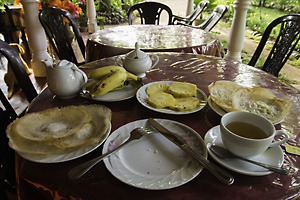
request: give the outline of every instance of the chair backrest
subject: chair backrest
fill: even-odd
[[[207,6],[209,3],[209,1],[200,1],[197,6],[192,13],[192,14],[186,17],[182,18],[175,15],[173,15],[173,20],[172,24],[183,24],[180,22],[184,22],[183,23],[188,25],[192,25],[192,24],[195,20],[203,11]]]
[[[82,63],[78,63],[75,52],[72,46],[72,42],[68,36],[66,27],[66,23],[69,23],[73,30],[74,34],[82,55],[85,59],[85,45],[82,38],[79,28],[75,19],[71,14],[66,11],[62,9],[51,7],[49,7],[42,10],[39,14],[39,19],[44,29],[52,47],[60,60],[65,59],[76,64],[77,65]]]
[[[268,40],[273,29],[275,27],[280,24],[280,30],[274,43],[273,47],[263,65],[262,70],[263,70],[275,76],[278,76],[279,72],[286,62],[295,48],[300,38],[300,14],[296,14],[292,15],[286,15],[278,18],[271,22],[267,27],[263,35],[257,48],[248,64],[254,67],[263,50],[267,41]]]
[[[11,10],[10,9],[5,3],[4,5],[5,11],[7,14],[10,25],[15,29],[17,28],[14,22]]]
[[[141,24],[154,24],[159,25],[160,21],[160,17],[163,11],[167,11],[166,12],[168,15],[168,24],[171,25],[172,23],[172,10],[166,5],[161,3],[155,2],[143,2],[135,4],[131,7],[130,8],[128,12],[128,19],[129,25],[132,25],[133,16],[133,12],[137,10],[139,14],[141,22]]]
[[[13,40],[10,34],[10,31],[6,25],[4,19],[4,12],[1,12],[0,10],[0,30],[1,34],[3,34],[5,41],[10,43]]]
[[[1,89],[0,90],[0,99],[1,103],[0,110],[0,163],[0,192],[1,198],[5,198],[5,191],[7,190],[12,193],[16,194],[15,172],[14,156],[14,150],[8,146],[8,139],[5,132],[8,124],[15,120],[18,116],[18,115]],[[6,42],[0,39],[0,52],[8,61],[9,65],[12,69],[17,80],[20,86],[28,101],[30,102],[38,95],[30,79],[20,58],[18,54],[15,49]]]
[[[9,63],[20,86],[28,101],[29,102],[30,102],[37,96],[37,92],[30,79],[20,58],[18,54],[13,47],[8,44],[8,43],[2,40],[0,40],[0,53],[5,56]]]
[[[6,28],[7,28],[9,36],[5,38],[6,42],[11,43],[20,43],[19,38],[14,37],[13,34],[16,32],[21,31],[22,35],[22,42],[24,43],[26,50],[26,51],[30,52],[30,50],[27,39],[26,34],[25,27],[21,25],[16,25],[13,18],[13,14],[11,9],[5,3],[4,6],[7,18],[8,18],[9,23]]]
[[[210,31],[224,16],[228,11],[229,10],[229,6],[227,5],[217,5],[209,16],[203,23],[199,25],[199,28],[204,29],[202,30]]]
[[[6,136],[6,129],[8,125],[18,117],[8,100],[0,88],[0,100],[4,108],[1,105],[0,110],[0,121],[1,119],[0,128],[0,198],[7,199],[6,191],[9,191],[11,193],[16,194],[16,185],[15,164],[15,160],[14,156],[15,154],[14,150],[9,147],[8,143],[8,139]]]

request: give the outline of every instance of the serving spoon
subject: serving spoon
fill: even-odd
[[[237,156],[231,153],[231,152],[224,148],[219,146],[211,146],[210,149],[214,154],[221,158],[238,158],[245,161],[255,164],[270,170],[271,171],[272,171],[286,175],[289,174],[289,170],[284,168],[271,165],[270,165],[263,163],[252,160],[242,157]]]

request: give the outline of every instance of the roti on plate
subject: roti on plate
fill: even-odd
[[[86,105],[84,106],[69,106],[61,109],[55,108],[45,110],[40,112],[28,114],[16,120],[9,125],[6,132],[9,139],[9,146],[18,152],[33,154],[52,154],[68,152],[78,148],[82,146],[102,141],[105,135],[109,129],[111,117],[111,110],[105,106],[97,105]],[[36,132],[45,135],[36,137],[40,139],[31,139],[33,131],[38,131]],[[32,123],[26,124],[26,122],[30,119],[35,119],[35,125],[31,127]],[[59,115],[60,123],[58,123],[55,113]],[[62,111],[67,113],[63,114],[63,115],[56,111]],[[81,114],[81,118],[77,115],[75,111]],[[25,135],[22,130],[27,130]],[[72,117],[69,115],[76,115],[76,117]],[[69,128],[65,129],[66,125],[67,124]],[[29,136],[31,137],[23,137],[23,135]],[[69,121],[73,118],[74,122]],[[72,110],[71,113],[66,111]],[[70,124],[74,125],[73,128]]]
[[[268,119],[274,123],[279,121],[283,119],[287,114],[291,105],[291,103],[278,98],[269,90],[264,88],[239,88],[233,93],[232,103],[234,110],[248,111],[254,113],[258,114]]]
[[[233,111],[232,102],[232,95],[234,91],[238,88],[239,88],[243,87],[236,83],[235,82],[222,80],[223,81],[218,81],[211,83],[208,87],[211,99],[220,107],[224,110],[228,112]]]

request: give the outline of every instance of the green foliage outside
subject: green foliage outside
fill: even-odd
[[[144,0],[96,0],[95,3],[96,10],[97,14],[97,18],[96,19],[101,26],[102,22],[104,24],[116,24],[125,22],[127,19],[127,12],[130,7],[135,4]]]
[[[252,0],[250,7],[247,13],[246,25],[248,29],[253,30],[255,34],[245,31],[245,37],[252,39],[259,44],[260,39],[259,35],[261,35],[265,30],[268,24],[277,18],[289,14],[300,13],[300,0]],[[233,18],[234,12],[233,4],[234,0],[210,0],[210,6],[203,12],[209,13],[213,10],[215,6],[221,4],[225,4],[230,6],[230,10],[226,14],[220,24],[223,26],[230,26]],[[300,68],[300,59],[295,57],[293,54],[289,57],[288,63],[299,68]],[[250,60],[253,54],[249,54],[247,51],[243,50],[241,53],[243,62],[247,64]],[[282,80],[292,84],[298,81],[290,80],[287,76],[283,74],[279,74],[279,78]],[[257,61],[256,66],[260,67],[264,64],[265,58],[261,58]],[[275,38],[277,35],[280,27],[277,27],[274,32],[271,33],[271,37]],[[295,50],[300,53],[300,41],[297,45]],[[222,40],[223,45],[226,49],[227,45],[227,40]],[[201,0],[194,0],[195,7]],[[266,48],[270,50],[272,46],[267,44]]]
[[[7,5],[13,5],[14,1],[15,0],[0,0],[0,6],[3,7],[4,5],[5,2]]]
[[[246,26],[252,30],[262,34],[267,26],[267,25],[277,18],[284,15],[296,13],[300,13],[300,0],[252,0],[250,7],[247,13],[247,17]],[[230,24],[233,18],[234,12],[233,4],[234,0],[210,0],[210,5],[205,12],[209,12],[213,10],[215,6],[221,4],[225,4],[230,6],[230,10],[226,14],[223,20],[226,20]],[[271,37],[275,37],[278,33],[280,26],[275,31],[271,33]],[[300,52],[300,44],[299,42],[296,48],[296,51]],[[194,0],[194,4],[196,5],[202,0]]]

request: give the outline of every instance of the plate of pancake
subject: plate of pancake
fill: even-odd
[[[210,95],[208,98],[208,103],[211,108],[218,114],[222,116],[227,112],[236,111],[245,111],[255,113],[264,117],[271,121],[274,124],[280,123],[285,118],[288,113],[292,103],[283,99],[276,97],[271,90],[264,88],[255,87],[257,88],[244,87],[234,82],[225,80],[222,80],[211,83],[208,87]]]
[[[26,114],[26,115],[13,121],[8,127],[6,133],[9,140],[9,146],[17,152],[21,156],[31,161],[42,163],[58,163],[74,159],[82,156],[92,151],[102,144],[105,141],[109,134],[111,129],[111,111],[107,106],[96,105],[69,106],[60,108],[56,107],[38,112]]]

